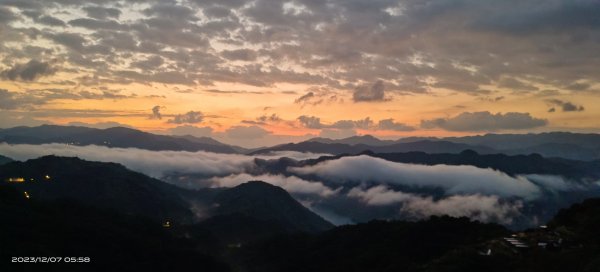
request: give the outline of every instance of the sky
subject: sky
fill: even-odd
[[[369,134],[388,139],[410,136],[454,136],[490,133],[524,133],[550,131],[600,132],[600,109],[594,106],[600,102],[600,0],[510,0],[504,1],[470,0],[300,0],[290,1],[268,0],[148,0],[0,0],[0,128],[49,124],[99,127],[126,126],[161,134],[208,136],[225,142],[254,147],[319,137],[337,138]]]

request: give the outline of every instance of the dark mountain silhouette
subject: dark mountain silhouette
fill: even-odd
[[[129,128],[121,127],[116,127],[104,129],[99,129],[83,127],[43,125],[36,127],[19,127],[0,130],[0,142],[5,142],[13,144],[33,144],[56,143],[63,143],[77,145],[96,145],[112,147],[131,148],[137,148],[151,150],[196,151],[205,151],[221,153],[238,153],[235,149],[218,141],[198,138],[191,136],[181,137],[162,135],[157,135]]]
[[[373,146],[379,146],[390,145],[395,143],[395,141],[389,140],[382,140],[375,137],[371,135],[365,135],[361,136],[353,136],[346,138],[340,139],[336,139],[322,138],[320,137],[309,139],[308,142],[317,142],[331,144],[335,143],[351,145],[357,145],[359,144]]]
[[[293,235],[281,236],[248,246],[242,249],[245,263],[249,271],[386,271],[417,271],[418,267],[435,259],[452,250],[477,243],[506,234],[509,231],[498,225],[472,222],[465,218],[433,217],[429,220],[417,222],[386,221],[376,221],[354,225],[342,226],[320,234],[312,235]]]
[[[599,271],[600,265],[600,240],[597,232],[600,227],[600,199],[594,198],[561,210],[546,227],[527,230],[513,235],[521,242],[525,244],[527,248],[517,249],[509,244],[506,239],[500,237],[477,246],[472,246],[450,252],[441,258],[427,265],[422,271],[531,271],[535,272],[556,271],[573,271],[590,272]],[[484,252],[489,249],[490,255],[481,254],[483,248]]]
[[[0,155],[0,165],[1,165],[14,161],[10,158],[5,156]]]
[[[582,147],[595,149],[600,148],[600,134],[589,134],[565,132],[549,132],[536,134],[532,133],[524,134],[488,134],[477,136],[453,137],[441,138],[445,140],[458,143],[462,143],[476,145],[483,145],[502,150],[511,149],[516,149],[529,147],[552,143],[557,144],[567,144],[576,145]]]
[[[503,153],[512,155],[513,154],[540,154],[546,157],[552,157],[565,158],[575,160],[582,160],[587,161],[596,160],[600,159],[600,148],[588,148],[582,147],[578,145],[573,144],[557,143],[545,143],[543,144],[537,145],[524,148],[510,149],[502,150]]]
[[[209,137],[198,137],[190,135],[176,136],[178,135],[173,135],[170,137],[186,139],[191,142],[196,143],[212,145],[217,146],[228,147],[234,150],[235,152],[240,153],[247,153],[251,151],[253,149],[248,149],[243,147],[232,145],[225,144],[214,139]]]
[[[296,201],[283,189],[256,180],[228,189],[184,190],[128,170],[119,164],[90,162],[78,159],[49,156],[25,162],[11,162],[0,167],[0,217],[4,222],[0,225],[1,257],[5,259],[15,256],[90,256],[93,264],[81,267],[87,271],[105,271],[112,268],[159,270],[201,267],[203,271],[229,271],[227,265],[217,260],[225,260],[236,271],[511,271],[598,271],[600,244],[597,231],[600,226],[600,199],[590,199],[561,211],[543,228],[521,231],[513,235],[529,246],[527,250],[513,248],[502,238],[511,236],[511,232],[499,225],[474,222],[466,218],[436,217],[416,222],[380,221],[337,227],[332,226]],[[194,198],[211,207],[212,216],[199,223],[175,219],[177,214],[190,215],[186,200]],[[463,160],[467,158],[477,161],[492,155],[479,155],[471,150],[457,154],[443,154],[437,155],[418,153],[416,159]],[[539,160],[543,164],[548,159],[538,156],[501,156],[500,161]],[[379,154],[401,161],[408,154]],[[16,271],[5,262],[0,262],[1,271]],[[174,218],[171,225],[163,226],[165,215]],[[552,247],[542,248],[541,243],[552,243]],[[315,163],[316,159],[297,163]]]
[[[287,232],[313,232],[331,228],[331,224],[310,211],[295,200],[284,189],[262,182],[256,181],[229,188],[191,190],[183,189],[129,170],[121,165],[113,163],[92,162],[74,158],[47,156],[22,162],[16,161],[0,166],[0,180],[26,193],[30,198],[47,200],[64,199],[72,199],[94,207],[115,210],[125,214],[144,216],[160,221],[168,221],[190,223],[199,220],[192,212],[192,205],[203,206],[208,213],[203,217],[216,222],[227,216],[229,221],[235,220],[247,222],[253,220],[272,225]]]
[[[365,151],[372,151],[378,153],[408,152],[415,151],[419,151],[429,153],[458,153],[466,149],[471,149],[481,153],[497,153],[493,149],[481,146],[472,146],[464,144],[460,144],[444,141],[422,141],[407,143],[399,143],[381,146],[373,146],[362,144],[354,144],[354,145],[338,143],[324,143],[316,141],[307,141],[296,144],[292,143],[259,150],[253,152],[250,154],[263,154],[275,151],[293,151],[319,153],[327,153],[335,155],[344,154],[356,154]]]
[[[193,267],[201,267],[201,271],[230,271],[227,265],[216,259],[217,246],[207,233],[197,233],[195,237],[185,239],[173,229],[164,228],[161,223],[142,217],[124,215],[114,211],[101,210],[78,201],[68,200],[47,201],[36,198],[25,199],[22,192],[0,183],[0,217],[3,222],[0,226],[0,239],[2,246],[0,253],[0,271],[33,271],[40,266],[52,267],[49,271],[110,271],[116,269],[120,271],[164,271],[174,269],[179,271]],[[62,263],[35,264],[31,263],[10,263],[13,257],[33,257],[63,257]],[[84,263],[65,263],[65,257],[76,257],[68,260],[84,261]]]
[[[77,158],[71,158],[51,156],[47,156],[23,162],[13,162],[0,166],[0,181],[18,178],[23,178],[25,182],[11,183],[17,189],[28,192],[31,198],[49,200],[66,198],[76,200],[95,207],[113,209],[126,214],[141,215],[162,221],[169,220],[190,222],[193,216],[189,209],[189,204],[180,197],[180,188],[129,170],[118,164],[85,161]]]
[[[214,202],[216,206],[215,213],[222,216],[241,215],[271,223],[292,232],[300,231],[315,232],[326,230],[333,227],[333,225],[312,212],[292,198],[291,195],[281,188],[261,181],[251,181],[222,192],[215,197]]]
[[[513,233],[498,225],[473,222],[465,218],[435,217],[418,222],[380,221],[338,227],[319,234],[283,235],[250,244],[238,252],[248,271],[427,271],[435,272],[448,271],[531,271],[535,272],[556,271],[576,271],[587,272],[598,271],[600,260],[600,239],[597,232],[600,227],[600,199],[589,199],[580,204],[576,204],[559,212],[547,226]],[[508,241],[515,238],[523,246],[517,247]]]
[[[411,142],[425,140],[423,139],[439,141],[440,140],[471,145],[476,145],[487,146],[507,154],[526,154],[537,153],[546,157],[559,157],[580,160],[593,160],[600,159],[600,134],[588,134],[564,132],[550,132],[535,134],[488,134],[477,136],[453,137],[439,138],[420,138],[416,137],[400,139],[399,142]]]
[[[527,154],[539,154],[545,157],[558,157],[579,160],[593,160],[600,159],[600,134],[587,134],[564,132],[548,132],[550,133],[528,134],[489,134],[477,136],[453,137],[438,138],[434,137],[412,137],[402,138],[395,141],[378,139],[370,135],[360,136],[355,136],[343,139],[334,140],[325,138],[314,138],[307,141],[329,144],[366,145],[371,147],[382,147],[391,146],[387,152],[399,152],[420,151],[430,153],[457,153],[443,146],[425,146],[406,148],[402,150],[398,149],[398,144],[430,143],[439,142],[447,142],[466,145],[461,148],[466,149],[473,149],[482,154],[489,153],[502,153],[510,155]],[[355,149],[346,149],[346,151],[340,153],[356,153]],[[373,148],[367,148],[370,150],[375,151]]]

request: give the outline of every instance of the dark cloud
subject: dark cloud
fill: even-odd
[[[51,67],[50,63],[46,62],[42,62],[35,60],[31,60],[24,64],[16,64],[11,68],[7,70],[0,72],[0,77],[11,80],[17,80],[32,81],[40,77],[54,74],[56,70]]]
[[[590,84],[584,83],[580,83],[576,82],[565,86],[566,89],[576,91],[581,91],[588,90],[591,86]]]
[[[189,111],[188,113],[175,115],[172,119],[167,120],[167,123],[178,124],[192,124],[201,123],[204,119],[204,115],[202,112],[196,111]]]
[[[385,120],[380,120],[377,125],[377,129],[383,130],[402,131],[414,131],[415,129],[414,127],[407,125],[403,123],[394,122],[394,120],[392,119],[383,119]]]
[[[379,80],[370,86],[368,85],[362,85],[356,88],[353,94],[353,100],[356,102],[366,102],[385,101],[385,87],[383,81]]]
[[[181,5],[177,5],[172,3],[165,2],[165,3],[156,4],[149,8],[144,10],[143,13],[149,16],[154,16],[164,18],[171,18],[184,20],[197,19],[194,15],[194,11],[189,7]]]
[[[81,27],[93,30],[99,30],[103,29],[110,30],[123,29],[123,26],[118,22],[114,20],[101,20],[85,18],[77,18],[79,19],[75,19],[68,22],[71,26]]]
[[[232,60],[248,61],[252,61],[256,60],[257,56],[256,52],[252,50],[248,49],[240,49],[236,50],[225,50],[221,52],[221,56],[222,56],[227,59]]]
[[[272,114],[270,115],[264,115],[257,118],[256,119],[257,121],[262,122],[279,122],[283,120],[276,114]]]
[[[87,14],[88,17],[96,19],[103,20],[109,18],[113,18],[118,19],[121,14],[121,10],[114,8],[107,8],[99,6],[87,6],[89,7],[84,7],[83,9]]]
[[[42,104],[44,101],[37,100],[19,93],[11,92],[5,89],[0,89],[0,109],[9,110],[13,109],[17,109],[33,104]]]
[[[316,106],[322,104],[329,104],[339,102],[343,102],[343,99],[339,98],[339,94],[327,87],[314,86],[307,89],[305,94],[294,100],[294,103],[299,104],[303,107],[308,105],[312,106]]]
[[[61,27],[66,26],[66,23],[63,21],[55,17],[54,17],[46,15],[45,16],[39,17],[33,20],[36,22],[39,23],[46,25],[53,26],[59,26]]]
[[[0,23],[8,23],[18,18],[11,10],[6,7],[2,6],[0,6]]]
[[[303,115],[297,118],[297,119],[303,127],[314,129],[322,129],[322,134],[333,135],[356,135],[356,129],[360,129],[367,130],[371,129],[401,131],[415,131],[414,127],[401,123],[394,122],[394,119],[383,119],[376,123],[368,117],[358,120],[339,120],[331,124],[323,124],[319,117]],[[336,136],[327,138],[341,138]]]
[[[324,125],[321,123],[320,118],[313,116],[306,116],[304,115],[297,118],[297,119],[304,127],[312,129],[319,129],[324,128]]]
[[[49,38],[57,43],[62,45],[77,52],[83,52],[85,48],[84,44],[86,43],[86,39],[80,35],[79,34],[71,33],[60,33],[56,34],[48,34]]]
[[[536,87],[514,78],[504,78],[498,82],[498,87],[505,88],[517,91],[521,90],[530,91],[536,91],[540,89]]]
[[[295,100],[294,102],[297,103],[303,103],[310,100],[311,98],[315,97],[315,94],[313,92],[309,92],[304,95],[303,95]]]
[[[329,127],[327,128],[342,129],[369,129],[373,127],[373,121],[368,117],[364,118],[366,119],[358,120],[340,120],[326,127]]]
[[[204,15],[211,17],[220,18],[229,16],[231,14],[231,10],[228,8],[220,6],[212,6],[210,7],[204,8],[203,11]]]
[[[544,100],[549,104],[552,105],[557,106],[561,108],[563,112],[580,112],[585,110],[585,108],[581,105],[576,105],[568,101],[565,101],[557,99],[548,99]],[[548,111],[551,112],[555,112],[553,111]],[[554,106],[553,108],[550,109],[554,109]]]
[[[271,87],[279,83],[306,84],[353,92],[353,101],[360,102],[384,101],[393,95],[431,92],[439,88],[481,96],[497,96],[491,92],[497,87],[523,91],[536,91],[538,86],[571,91],[589,90],[600,82],[600,75],[597,71],[600,25],[597,18],[600,8],[595,0],[515,1],[436,0],[326,1],[298,0],[292,5],[270,0],[245,1],[241,0],[191,0],[187,1],[91,0],[32,1],[0,0],[0,19],[4,44],[2,50],[8,52],[5,63],[16,63],[25,59],[43,59],[30,56],[22,57],[22,45],[32,39],[42,39],[39,43],[51,48],[61,44],[65,49],[47,53],[49,58],[64,60],[72,73],[94,72],[104,80],[119,83],[211,84],[215,82],[238,83],[262,87]],[[338,99],[335,93],[327,95],[311,90],[306,90],[314,96],[297,100],[300,105],[321,105]],[[29,18],[38,23],[25,29],[10,22],[16,21],[29,22]],[[64,19],[74,28],[59,28],[37,29],[38,25],[64,26]],[[123,64],[130,64],[134,60],[136,71],[123,71]],[[163,66],[140,62],[163,59]],[[138,16],[124,18],[125,10]],[[56,12],[68,9],[69,15]]]
[[[160,111],[162,107],[157,105],[152,108],[152,113],[149,117],[149,119],[156,119],[160,120],[162,119],[162,115]]]
[[[486,131],[511,130],[530,129],[547,125],[548,121],[545,119],[534,118],[529,113],[509,112],[504,114],[500,113],[493,114],[487,111],[481,112],[464,112],[452,118],[441,118],[421,121],[421,127],[426,129],[439,128],[450,131]]]

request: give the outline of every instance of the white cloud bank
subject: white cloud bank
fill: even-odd
[[[260,180],[282,188],[291,193],[296,194],[308,194],[317,195],[323,197],[327,197],[336,194],[339,190],[331,189],[320,182],[304,180],[295,176],[288,177],[281,175],[262,175],[254,176],[244,173],[242,174],[234,174],[224,177],[213,177],[207,181],[215,187],[233,187],[252,180]]]
[[[378,158],[363,155],[352,157],[345,157],[335,160],[326,161],[315,165],[299,168],[290,168],[289,172],[306,175],[313,174],[334,181],[342,183],[354,183],[393,184],[420,187],[428,187],[443,188],[447,195],[462,194],[472,194],[497,195],[503,197],[521,197],[530,199],[537,197],[540,192],[538,187],[524,177],[511,177],[501,172],[472,166],[428,165],[420,165],[391,162]]]
[[[455,195],[436,200],[431,197],[425,197],[407,193],[392,190],[383,185],[380,185],[364,190],[357,187],[352,189],[348,193],[348,197],[356,198],[367,205],[374,206],[386,206],[394,204],[402,204],[400,212],[410,217],[417,218],[425,218],[434,215],[447,215],[455,217],[467,217],[484,222],[497,222],[505,224],[511,224],[514,217],[520,215],[520,210],[523,206],[521,201],[510,202],[501,200],[499,196],[486,196],[478,194],[470,195]]]
[[[263,155],[251,156],[236,154],[225,154],[200,151],[196,152],[178,151],[154,151],[132,148],[112,148],[94,145],[80,146],[61,144],[43,144],[39,145],[19,144],[13,145],[0,142],[0,154],[19,160],[32,159],[47,155],[78,157],[86,160],[95,161],[120,163],[131,169],[156,178],[160,178],[170,173],[193,174],[201,174],[205,176],[221,176],[242,173],[246,170],[253,167],[255,158],[266,159],[277,159],[281,157],[285,157],[300,160],[316,158],[330,154],[305,153],[293,151],[281,151]]]

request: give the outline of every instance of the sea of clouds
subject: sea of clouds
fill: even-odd
[[[288,168],[285,174],[256,173],[255,159],[277,159],[284,157],[300,160],[316,158],[328,154],[317,154],[286,151],[257,156],[203,152],[167,151],[153,151],[130,148],[112,148],[101,146],[79,146],[60,144],[26,145],[13,145],[1,143],[0,154],[22,161],[48,155],[76,157],[91,161],[112,162],[120,163],[132,170],[163,180],[169,176],[194,176],[191,187],[233,187],[251,180],[261,180],[287,190],[302,203],[330,221],[338,224],[367,220],[371,213],[375,217],[422,219],[434,215],[466,216],[484,222],[496,222],[508,225],[512,224],[514,219],[522,216],[523,207],[529,203],[543,199],[546,192],[563,193],[586,190],[600,190],[598,184],[585,184],[571,182],[560,176],[533,175],[510,176],[497,170],[478,168],[473,166],[421,165],[392,162],[364,155],[327,160],[314,165]],[[441,191],[442,195],[429,195],[419,189],[433,189]],[[172,183],[177,185],[177,179],[167,179]],[[397,188],[412,188],[408,192]],[[190,187],[189,180],[186,186]]]

